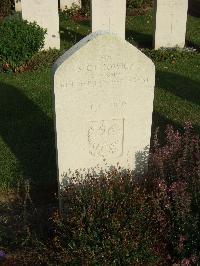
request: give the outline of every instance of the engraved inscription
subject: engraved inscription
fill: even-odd
[[[115,158],[123,155],[123,149],[124,127],[124,119],[112,119],[112,120],[90,121],[89,120],[88,137],[89,153],[94,156],[107,157],[111,157]]]
[[[137,83],[138,82],[144,84],[144,85],[149,83],[145,76],[139,75],[139,73],[143,69],[135,69],[135,64],[132,63],[128,64],[124,62],[111,63],[107,62],[103,62],[98,65],[90,63],[84,65],[79,66],[77,70],[77,74],[83,73],[76,80],[71,80],[69,79],[60,83],[60,87],[63,88],[69,89],[81,90],[88,87],[93,88],[99,87],[102,88],[106,86],[111,86],[116,85],[118,86],[123,84],[123,82],[128,82],[132,83],[133,82]],[[137,71],[132,75],[127,75],[127,72]]]
[[[110,100],[108,106],[109,104],[109,107],[115,110],[125,110],[125,108],[127,105],[127,101],[119,99],[115,99],[115,98]],[[102,103],[93,103],[89,105],[89,111],[94,112],[94,113],[104,108],[105,109],[106,107],[104,102],[104,104]]]
[[[184,5],[184,2],[179,0],[166,0],[168,1],[165,0],[158,2],[162,4],[162,6],[166,6],[168,8],[177,8],[181,6],[182,5]]]

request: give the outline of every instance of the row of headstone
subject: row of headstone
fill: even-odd
[[[174,46],[184,47],[185,43],[186,26],[187,18],[188,0],[155,0],[154,5],[155,20],[154,31],[154,46],[156,50],[162,47],[176,47]],[[45,45],[44,49],[53,48],[60,48],[59,26],[58,9],[58,1],[54,0],[50,1],[46,0],[21,0],[23,18],[29,21],[35,21],[42,27],[47,29],[47,35],[45,41]],[[95,32],[99,30],[103,30],[109,32],[118,34],[120,37],[125,38],[125,29],[126,7],[126,0],[91,0],[92,18],[92,32]],[[61,6],[63,9],[66,5],[70,6],[74,3],[81,5],[80,0],[61,0]],[[16,9],[20,10],[20,2],[16,0]]]
[[[69,8],[73,7],[73,3],[74,4],[79,7],[81,7],[81,0],[60,0],[60,9],[63,10],[67,7],[68,8]],[[16,12],[20,12],[22,11],[21,0],[15,0],[15,10]]]
[[[61,192],[62,186],[77,170],[83,177],[89,172],[98,174],[102,171],[108,170],[111,166],[134,170],[137,163],[137,154],[143,151],[148,147],[150,142],[155,80],[155,67],[152,61],[139,50],[125,40],[126,0],[92,0],[92,29],[93,33],[83,39],[60,57],[53,66],[54,78],[54,88],[53,92],[54,98],[56,145],[59,187]],[[48,31],[44,47],[59,47],[59,37],[58,0],[22,0],[22,17],[30,21],[35,21]],[[175,18],[177,10],[186,12],[186,0],[181,0],[182,4],[177,7],[176,0],[167,0],[168,5],[165,4],[166,0],[158,0],[155,2],[156,8],[156,31],[155,38],[156,48],[164,44],[158,39],[167,37],[162,32],[162,28],[168,32],[167,46],[173,42],[174,31],[179,34],[175,40],[182,46],[183,31],[179,26],[186,27],[183,14]],[[157,12],[165,12],[162,16],[158,16]],[[161,19],[165,19],[165,23],[161,23]]]

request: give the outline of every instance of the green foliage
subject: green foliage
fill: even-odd
[[[66,8],[61,12],[69,18],[72,18],[78,21],[79,20],[84,20],[82,19],[90,16],[90,6],[87,4],[81,7],[73,3],[71,7],[69,9],[66,5]]]
[[[184,131],[182,135],[170,126],[169,125],[166,131],[165,146],[160,146],[156,134],[153,141],[154,143],[154,147],[150,159],[150,171],[148,176],[149,188],[153,193],[154,210],[152,219],[156,222],[161,237],[165,242],[170,254],[170,256],[179,261],[190,258],[191,264],[199,251],[200,235],[199,213],[200,195],[200,177],[199,173],[200,157],[200,138],[198,135],[194,134],[192,125],[189,122],[185,124]]]
[[[142,224],[138,226],[138,232],[130,232],[137,236],[143,234],[145,243],[135,255],[140,261],[133,265],[149,265],[141,262],[147,261],[146,256],[150,255],[149,262],[155,265],[164,259],[164,263],[158,265],[172,265],[176,263],[180,265],[198,265],[196,261],[198,257],[200,239],[199,216],[200,195],[199,172],[199,150],[196,137],[186,134],[184,138],[179,139],[174,131],[174,141],[169,137],[164,150],[160,147],[153,151],[152,170],[145,184],[134,184],[141,190],[141,203],[136,200],[136,208],[129,212],[137,214],[132,219],[133,223],[137,224],[140,220],[138,208],[145,206],[141,213]],[[115,231],[122,223],[124,214],[128,219],[127,225],[132,223],[128,215],[129,205],[122,214],[121,206],[125,206],[125,202],[120,202],[118,213],[116,205],[113,210],[107,210],[105,205],[112,206],[112,192],[104,192],[103,187],[113,187],[121,193],[115,193],[113,197],[118,202],[124,197],[116,194],[123,193],[123,184],[120,173],[116,173],[116,178],[113,178],[114,185],[108,185],[110,179],[100,190],[101,202],[97,200],[98,193],[91,201],[91,207],[97,202],[98,211],[104,214],[103,219],[107,221],[105,226],[103,222],[88,220],[95,215],[95,208],[89,210],[91,195],[82,195],[71,186],[71,191],[75,191],[76,195],[81,195],[78,199],[70,199],[69,204],[76,203],[77,209],[74,214],[69,210],[69,216],[76,219],[69,223],[67,218],[61,219],[56,211],[50,219],[55,222],[49,224],[47,210],[51,211],[56,204],[51,206],[52,193],[47,205],[43,204],[46,194],[39,197],[37,191],[34,196],[38,198],[37,212],[27,208],[28,216],[25,222],[21,213],[24,207],[24,196],[18,206],[12,200],[13,208],[9,206],[8,210],[0,203],[2,227],[0,223],[0,250],[4,250],[7,256],[6,263],[10,265],[28,265],[61,265],[82,265],[83,258],[85,262],[92,253],[92,261],[102,259],[94,253],[96,244],[98,250],[99,242],[93,243],[98,240],[91,226],[99,223],[102,229],[106,229],[105,233],[98,227],[98,236],[113,235],[112,239],[104,242],[108,247],[114,238],[113,250],[107,258],[112,258],[113,253],[119,260],[127,245],[129,253],[126,261],[130,258],[134,261],[134,254],[130,252],[132,237],[127,237],[129,244],[125,243],[125,237],[120,235],[121,232],[126,233],[122,225],[120,233]],[[0,145],[1,149],[0,158],[0,170],[1,186],[8,183],[11,187],[21,174],[31,179],[33,183],[40,182],[38,187],[46,191],[50,185],[56,190],[55,178],[56,174],[54,152],[54,136],[51,94],[52,90],[50,70],[48,66],[54,57],[54,51],[48,53],[42,52],[34,56],[31,60],[31,69],[41,65],[45,68],[20,74],[6,73],[0,73],[0,115]],[[150,57],[155,59],[157,71],[154,107],[153,126],[158,125],[163,127],[168,123],[173,124],[175,128],[183,126],[185,120],[191,120],[199,132],[200,111],[199,106],[199,52],[183,52],[182,57],[174,51],[170,51],[167,58],[168,51],[152,51]],[[145,40],[151,39],[152,35],[150,30],[152,21],[146,16],[128,17],[130,34],[143,48]],[[67,49],[75,43],[66,32],[71,31],[76,34],[80,34],[80,38],[86,35],[89,29],[88,21],[77,23],[61,16],[62,28],[61,40],[63,48]],[[192,41],[200,48],[200,43],[198,34],[199,20],[189,16],[187,35],[188,40]],[[77,233],[70,229],[76,228],[81,221],[83,230],[79,241],[80,228]],[[150,211],[151,215],[146,226],[143,218],[148,217]],[[123,245],[122,252],[118,254],[120,240]],[[82,191],[93,191],[83,187],[79,186]],[[128,173],[124,180],[132,180]],[[88,205],[78,201],[81,197]],[[119,214],[112,219],[111,213]],[[84,248],[84,243],[89,243],[89,247]],[[152,249],[148,249],[152,238]],[[109,228],[108,221],[114,221]],[[119,241],[113,236],[121,236]],[[145,228],[146,234],[139,230]],[[137,240],[141,243],[141,236]],[[82,216],[76,215],[83,212]]]
[[[191,48],[190,49],[186,48],[180,49],[182,48],[162,48],[157,50],[145,49],[141,49],[143,52],[155,62],[164,62],[177,63],[175,62],[181,59],[193,58],[197,56],[196,50]]]
[[[161,146],[157,138],[157,131],[153,139],[153,146],[150,157],[148,174],[135,176],[131,171],[118,168],[97,175],[89,173],[84,180],[79,175],[78,170],[62,189],[63,205],[63,216],[59,215],[58,210],[54,209],[52,214],[44,214],[47,210],[46,206],[41,210],[41,202],[36,209],[30,196],[30,188],[29,183],[25,182],[24,191],[18,190],[18,205],[13,228],[10,235],[4,234],[10,229],[13,218],[12,214],[6,220],[10,227],[2,226],[0,237],[0,250],[11,250],[15,255],[8,255],[7,264],[26,265],[33,261],[40,265],[144,265],[155,266],[176,264],[181,265],[197,265],[199,257],[200,229],[199,219],[200,187],[199,169],[200,161],[200,137],[194,134],[191,124],[187,122],[183,135],[176,131],[169,125],[166,131],[165,145]],[[3,206],[4,214],[8,214]]]
[[[58,59],[62,52],[56,49],[48,49],[50,50],[41,51],[34,55],[27,63],[27,68],[30,69],[37,69],[43,67],[51,67],[56,60]]]
[[[14,71],[18,67],[24,64],[35,54],[43,47],[44,43],[44,36],[47,31],[40,27],[35,23],[30,23],[21,19],[19,16],[11,16],[3,21],[0,25],[1,38],[0,41],[0,60],[4,66],[4,67],[13,69]]]
[[[64,11],[63,12],[69,17],[73,17],[75,15],[80,12],[80,7],[74,3],[73,3],[71,7],[72,8],[69,8],[66,6]]]
[[[186,123],[184,134],[181,134],[168,125],[164,146],[160,146],[156,133],[153,142],[153,147],[149,163],[149,170],[146,176],[140,175],[138,179],[128,170],[122,172],[119,168],[98,176],[88,176],[84,181],[80,179],[78,172],[61,194],[64,198],[63,209],[63,218],[53,219],[56,223],[56,231],[59,237],[56,238],[55,247],[63,252],[70,254],[73,258],[71,263],[77,264],[108,265],[166,265],[167,261],[171,265],[175,262],[182,263],[187,260],[191,263],[197,262],[200,239],[199,211],[198,207],[200,203],[200,180],[199,176],[200,154],[200,137],[193,133],[193,129],[190,123]]]
[[[124,172],[117,169],[96,177],[90,176],[84,181],[67,186],[65,192],[63,192],[64,202],[64,218],[57,221],[58,230],[60,237],[60,245],[65,249],[69,247],[72,255],[74,264],[78,264],[79,261],[86,266],[89,262],[93,265],[160,265],[162,258],[154,251],[154,246],[159,245],[159,240],[154,233],[154,230],[146,222],[151,220],[151,212],[149,200],[144,187],[140,187],[134,180],[130,172],[122,173]]]
[[[139,8],[145,5],[150,5],[152,4],[152,0],[128,0],[127,3],[127,7],[130,8]]]
[[[152,4],[152,0],[128,0],[127,3],[127,7],[130,8],[139,8],[145,5],[150,5]],[[87,10],[91,9],[90,8],[90,1],[88,0],[82,0],[82,7]]]

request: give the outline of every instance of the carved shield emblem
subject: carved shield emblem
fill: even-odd
[[[98,156],[106,158],[107,157],[111,157],[115,158],[121,156],[123,152],[123,148],[124,126],[124,120],[122,119],[113,119],[111,120],[90,121],[89,124],[88,135],[89,153],[94,156]]]

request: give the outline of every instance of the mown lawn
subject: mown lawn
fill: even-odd
[[[56,164],[54,138],[54,131],[52,101],[52,85],[51,70],[49,66],[45,64],[36,70],[17,74],[9,73],[0,73],[0,186],[3,188],[12,186],[22,179],[27,178],[31,179],[32,186],[42,190],[45,188],[47,190],[53,188],[56,192]],[[156,71],[156,82],[153,121],[153,130],[159,126],[163,130],[168,123],[173,125],[177,128],[182,129],[185,121],[191,121],[194,125],[197,132],[200,132],[200,33],[200,19],[189,16],[187,26],[187,46],[197,48],[198,52],[185,52],[180,54],[176,51],[172,59],[161,59],[155,56]],[[150,10],[146,15],[142,15],[133,17],[128,17],[126,31],[126,39],[141,48],[151,48],[152,40],[152,14]],[[60,29],[62,53],[90,32],[90,23],[88,20],[80,22],[75,22],[61,15]],[[145,108],[145,104],[140,108]]]

